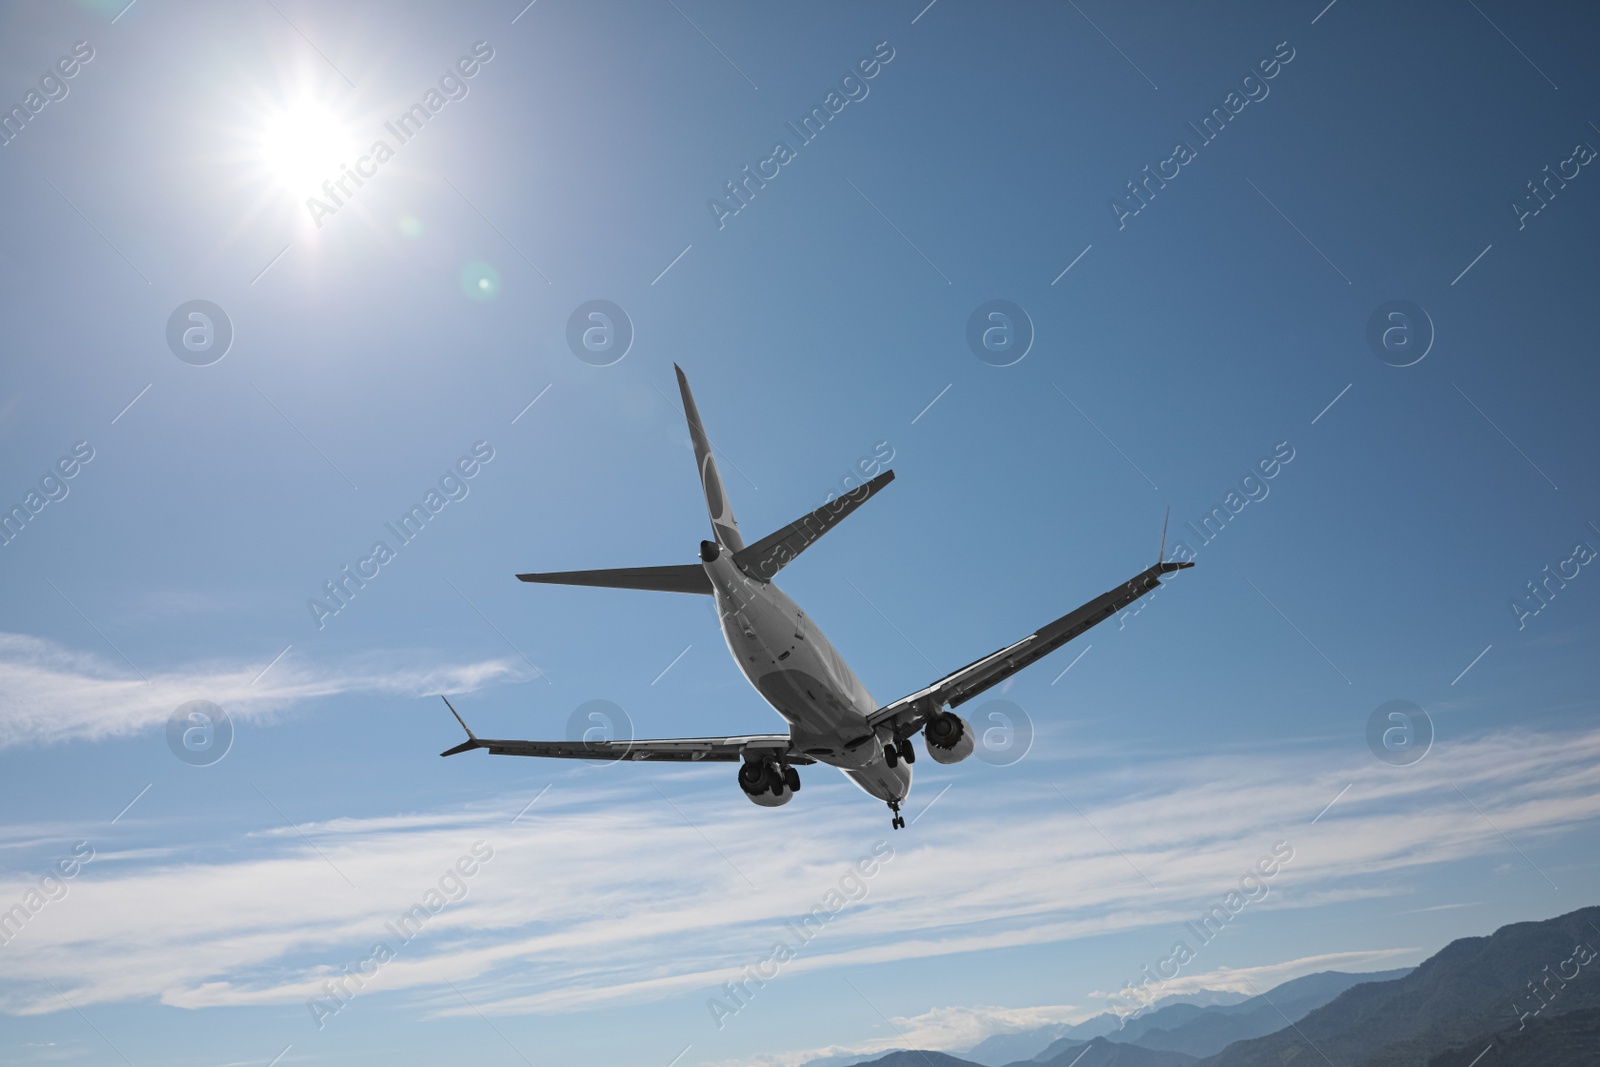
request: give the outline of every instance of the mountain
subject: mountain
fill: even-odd
[[[878,1059],[863,1061],[860,1067],[975,1067],[971,1062],[942,1052],[919,1050],[909,1050],[890,1053]]]
[[[1195,1067],[1196,1058],[1179,1053],[1145,1049],[1133,1045],[1113,1042],[1103,1037],[1096,1037],[1086,1042],[1081,1042],[1063,1050],[1060,1055],[1047,1061],[1028,1060],[1020,1061],[1012,1067],[1037,1067],[1041,1063],[1048,1067],[1073,1067],[1082,1059],[1081,1067]],[[889,1054],[880,1058],[863,1062],[858,1067],[978,1067],[974,1062],[933,1051],[909,1050]]]
[[[1062,1034],[1029,1058],[1040,1061],[1052,1059],[1067,1047],[1077,1048],[1096,1036],[1104,1036],[1113,1041],[1131,1041],[1124,1034],[1139,1021],[1160,1015],[1167,1025],[1177,1025],[1178,1020],[1192,1018],[1206,1008],[1234,1005],[1247,999],[1246,995],[1231,991],[1205,989],[1188,994],[1177,994],[1156,999],[1150,1009],[1128,1022],[1121,1016],[1107,1012],[1065,1029]]]
[[[963,1057],[985,1067],[998,1067],[1025,1059],[1044,1059],[1054,1055],[1049,1048],[1057,1042],[1077,1045],[1096,1037],[1109,1035],[1117,1029],[1120,1020],[1117,1015],[1105,1012],[1077,1024],[1056,1024],[1011,1034],[994,1035],[963,1053]]]
[[[1115,1043],[1133,1044],[1150,1050],[1179,1052],[1197,1058],[1213,1055],[1235,1041],[1269,1034],[1298,1019],[1361,982],[1393,979],[1407,973],[1404,969],[1366,974],[1321,972],[1282,983],[1264,996],[1247,997],[1243,994],[1208,990],[1192,996],[1176,996],[1157,1000],[1155,1009],[1143,1012],[1118,1027],[1119,1018],[1109,1014],[1098,1016],[1079,1026],[1099,1025],[1099,1034],[1076,1032],[1072,1027],[1031,1059],[1038,1061],[1052,1060],[1068,1049],[1080,1049],[1091,1036],[1103,1036]],[[964,1056],[997,1067],[992,1062],[979,1059],[976,1048]]]
[[[1409,969],[1359,974],[1332,971],[1315,973],[1285,982],[1263,995],[1255,996],[1236,1004],[1210,1007],[1195,1013],[1181,1013],[1164,1008],[1131,1022],[1121,1033],[1110,1035],[1112,1040],[1127,1041],[1146,1048],[1182,1052],[1200,1059],[1217,1053],[1236,1041],[1268,1035],[1301,1018],[1353,987],[1366,982],[1391,981],[1409,973]]]
[[[1488,1048],[1493,1050],[1495,1067],[1549,1067],[1594,1062],[1595,1050],[1600,1049],[1600,1009],[1583,1009],[1532,1020],[1525,1030],[1501,1035],[1481,1035],[1458,1048],[1438,1054],[1428,1061],[1428,1067],[1470,1067]]]
[[[886,1054],[880,1052],[864,1054],[844,1054],[818,1058],[803,1062],[799,1067],[856,1067],[875,1057],[881,1057]],[[901,1052],[905,1050],[893,1049],[889,1053]]]
[[[1040,1064],[1050,1067],[1146,1067],[1191,1067],[1198,1062],[1195,1057],[1176,1052],[1147,1049],[1131,1044],[1114,1042],[1105,1037],[1097,1037],[1073,1047],[1064,1048],[1054,1057],[1045,1061],[1031,1060],[1016,1067],[1035,1067]]]
[[[997,1067],[1017,1061],[1033,1058],[1053,1042],[1068,1036],[1075,1027],[1069,1024],[1053,1024],[1047,1026],[1019,1032],[993,1035],[961,1054],[963,1058],[984,1067]],[[1116,1026],[1113,1019],[1100,1032],[1081,1035],[1080,1040],[1104,1034]]]
[[[1318,973],[1284,983],[1264,995],[1230,1004],[1164,1004],[1115,1033],[1073,1037],[1068,1026],[1041,1055],[1014,1061],[1005,1067],[1324,1067],[1473,1067],[1482,1060],[1482,1067],[1595,1067],[1600,1046],[1600,907],[1589,907],[1544,921],[1510,924],[1487,936],[1454,940],[1413,970],[1370,974]],[[870,1062],[870,1067],[981,1067],[977,1062],[937,1052],[895,1052]],[[1277,1017],[1277,1029],[1236,1041],[1201,1060],[1183,1050],[1221,1041],[1231,1027],[1254,1032],[1273,1023],[1266,1011]],[[1077,1025],[1092,1029],[1106,1024],[1102,1017]],[[1049,1035],[1042,1030],[1029,1032],[1034,1042]]]
[[[1600,971],[1600,960],[1592,946],[1600,945],[1600,907],[1590,907],[1549,920],[1508,925],[1487,936],[1455,940],[1400,979],[1356,985],[1290,1027],[1232,1045],[1203,1062],[1204,1067],[1282,1067],[1305,1053],[1305,1064],[1328,1062],[1337,1067],[1413,1067],[1483,1040],[1475,1054],[1496,1039],[1509,1049],[1522,1040],[1553,1047],[1583,1031],[1585,1019],[1560,1020],[1563,1015],[1600,1008],[1600,979],[1583,970]],[[1594,1062],[1591,1058],[1544,1060],[1541,1067]],[[1534,982],[1543,982],[1544,997],[1535,999]],[[1519,1016],[1527,1012],[1530,1025],[1519,1031]]]
[[[1061,1048],[1078,1047],[1094,1037],[1107,1036],[1115,1040],[1122,1018],[1116,1014],[1105,1012],[1077,1024],[1053,1024],[1016,1033],[993,1035],[960,1055],[984,1067],[998,1067],[1025,1059],[1043,1060],[1053,1058]],[[1153,1003],[1158,1008],[1182,1004],[1200,1007],[1235,1004],[1247,998],[1241,993],[1218,990],[1201,990],[1191,994],[1179,994],[1160,998]],[[814,1067],[811,1062],[802,1067]]]

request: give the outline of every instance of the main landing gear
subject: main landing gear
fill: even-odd
[[[893,813],[892,828],[897,829],[904,828],[906,824],[904,818],[899,813],[900,808],[898,801],[890,800],[888,805]]]
[[[902,761],[909,765],[913,764],[915,759],[914,749],[909,739],[900,739],[885,746],[883,752],[886,764],[889,768],[893,769]]]

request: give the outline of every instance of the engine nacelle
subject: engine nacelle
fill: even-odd
[[[774,763],[745,762],[738,771],[738,781],[741,789],[752,803],[765,807],[776,807],[787,803],[793,796],[793,790],[785,781],[785,773]]]
[[[975,746],[974,736],[970,724],[960,716],[945,710],[928,722],[923,731],[925,746],[930,757],[936,762],[947,765],[957,763],[971,755]]]

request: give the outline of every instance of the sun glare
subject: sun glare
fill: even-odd
[[[340,164],[348,161],[352,142],[341,124],[331,111],[311,99],[302,97],[268,119],[261,136],[260,145],[261,160],[269,171],[281,184],[297,195],[309,193],[319,188],[322,182],[338,175]]]

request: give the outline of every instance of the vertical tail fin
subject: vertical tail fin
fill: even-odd
[[[680,390],[709,514],[717,542],[729,551],[736,552],[745,548],[714,459],[710,443],[704,429],[687,380],[681,368],[674,364]]]

